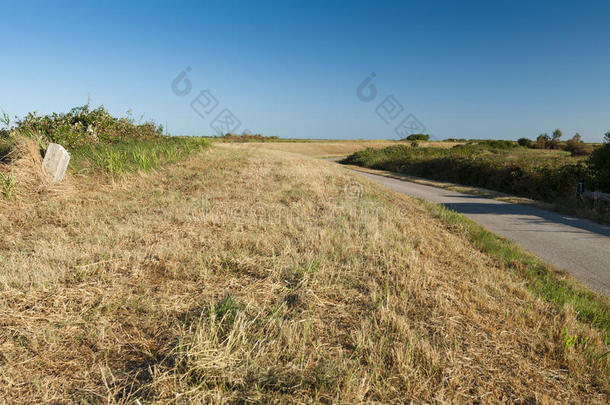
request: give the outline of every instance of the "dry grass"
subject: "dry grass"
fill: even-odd
[[[2,193],[0,193],[0,207],[5,206],[9,202],[14,201],[18,204],[31,204],[33,195],[42,198],[54,195],[69,193],[72,189],[70,179],[59,184],[50,182],[50,178],[43,168],[41,155],[36,142],[26,138],[16,138],[16,142],[11,151],[7,157],[11,164],[0,164],[0,182],[2,186]]]
[[[4,204],[0,216],[0,287],[0,397],[11,403],[111,402],[115,403],[191,403],[226,402],[287,403],[428,402],[457,403],[487,402],[562,403],[607,402],[610,360],[598,331],[579,323],[569,306],[560,312],[530,295],[517,277],[501,269],[462,238],[450,232],[414,200],[387,191],[322,161],[248,146],[220,146],[157,172],[129,175],[115,181],[103,176],[73,177],[74,192],[63,194],[32,194]]]
[[[406,142],[388,141],[365,141],[347,140],[349,141],[307,142],[268,142],[248,145],[251,148],[257,148],[281,151],[301,154],[313,157],[321,157],[344,156],[368,148],[382,148],[398,144],[403,144]],[[454,142],[431,142],[419,141],[419,146],[449,148],[458,144]],[[410,142],[405,143],[410,145]]]

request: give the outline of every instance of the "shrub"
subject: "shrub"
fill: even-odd
[[[415,141],[428,141],[429,139],[429,135],[427,134],[410,134],[406,139],[406,140]]]
[[[342,162],[372,168],[399,172],[422,177],[480,187],[551,202],[559,198],[573,195],[578,181],[581,177],[581,170],[574,160],[568,157],[559,159],[555,156],[542,161],[539,152],[523,150],[513,142],[501,141],[478,141],[480,144],[458,145],[450,149],[432,148],[411,148],[400,145],[379,149],[372,149],[354,153]],[[495,148],[491,145],[508,148],[504,149]]]
[[[478,144],[478,145],[492,149],[512,149],[518,147],[518,145],[512,141],[504,140],[482,140],[476,143]]]
[[[6,118],[1,120],[8,128],[5,136],[0,136],[0,163],[10,163],[16,143],[22,137],[27,137],[39,144],[41,151],[45,149],[47,144],[53,142],[61,144],[71,151],[70,167],[80,173],[99,171],[110,173],[114,175],[140,170],[144,171],[156,168],[164,164],[176,162],[210,145],[210,140],[198,137],[163,136],[163,126],[156,126],[153,122],[137,123],[131,118],[114,118],[102,107],[92,110],[87,105],[74,108],[67,113],[39,116],[35,113],[30,113],[24,118],[15,122],[15,127],[8,127]]]
[[[157,127],[154,122],[137,123],[131,118],[115,118],[102,106],[92,110],[88,105],[76,107],[66,113],[39,116],[35,113],[30,113],[24,118],[16,122],[14,130],[19,134],[37,139],[43,143],[59,143],[68,148],[74,149],[85,145],[99,143],[113,143],[136,139],[152,139],[158,137],[162,131],[162,127]]]
[[[583,143],[578,143],[571,141],[573,140],[568,140],[564,149],[565,150],[570,152],[572,156],[587,156],[591,155],[594,149],[592,145],[590,145]]]
[[[605,135],[604,144],[600,147],[594,150],[588,160],[589,165],[593,178],[594,185],[602,191],[606,192],[610,192],[610,130]]]
[[[543,133],[537,137],[536,144],[536,148],[539,149],[547,149],[549,145],[550,139],[549,135],[545,133]]]
[[[526,138],[520,138],[517,142],[520,146],[527,147],[532,147],[533,142],[530,139]]]
[[[584,143],[580,134],[576,133],[573,138],[567,141],[563,149],[570,152],[572,156],[586,156],[590,155],[593,151],[593,147]]]

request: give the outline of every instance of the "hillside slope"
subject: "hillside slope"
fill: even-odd
[[[102,402],[131,403],[137,398],[144,402],[318,402],[329,403],[434,401],[454,403],[491,402],[552,403],[608,402],[610,360],[600,332],[578,322],[569,306],[560,312],[528,293],[521,280],[472,247],[466,239],[453,233],[416,201],[387,191],[377,185],[359,180],[332,164],[281,152],[240,147],[216,146],[211,150],[157,171],[112,178],[100,175],[69,178],[70,187],[55,193],[37,194],[0,204],[0,288],[0,396],[13,403]]]

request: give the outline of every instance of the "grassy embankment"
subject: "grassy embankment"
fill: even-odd
[[[484,188],[549,203],[551,208],[568,214],[580,216],[603,222],[610,222],[610,207],[600,202],[584,201],[576,198],[576,187],[578,180],[587,178],[586,157],[573,157],[567,152],[559,150],[541,150],[512,147],[507,149],[484,145],[464,145],[449,149],[427,148],[416,148],[403,145],[377,149],[370,149],[356,152],[345,159],[344,163],[375,169],[386,170],[441,181],[446,181],[464,185]]]
[[[4,163],[0,182],[5,185],[12,181],[11,187],[17,188],[19,183],[11,166],[12,161],[27,158],[17,169],[27,167],[29,172],[23,176],[36,175],[32,161],[42,157],[49,143],[53,142],[58,143],[65,147],[71,155],[70,172],[81,174],[90,174],[98,172],[114,175],[121,175],[134,171],[145,171],[157,168],[163,165],[176,162],[210,145],[210,140],[192,137],[175,137],[162,135],[162,128],[151,123],[137,124],[131,118],[114,118],[102,108],[92,110],[87,106],[75,108],[66,114],[54,114],[47,116],[38,116],[32,113],[12,126],[6,114],[2,122],[9,128],[0,132],[0,164]]]
[[[112,177],[68,175],[69,188],[58,194],[35,193],[2,203],[0,254],[2,266],[0,389],[7,402],[42,402],[181,403],[232,402],[440,402],[607,402],[610,386],[607,327],[580,315],[569,302],[562,306],[548,302],[527,290],[522,273],[509,271],[500,262],[474,248],[467,235],[448,228],[418,202],[367,182],[360,183],[339,167],[283,152],[253,149],[249,146],[218,146],[173,165],[159,168],[154,175],[144,172]]]

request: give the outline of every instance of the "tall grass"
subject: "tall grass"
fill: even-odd
[[[157,168],[162,165],[176,162],[194,153],[202,150],[210,145],[210,141],[202,138],[178,137],[157,137],[157,139],[124,141],[119,143],[107,144],[88,144],[73,151],[72,170],[81,173],[90,173],[94,171],[99,171],[114,175],[119,175],[134,171],[146,171]]]

